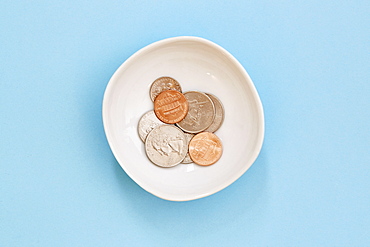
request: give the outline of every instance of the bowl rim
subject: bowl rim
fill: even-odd
[[[162,199],[170,201],[190,201],[206,197],[214,194],[226,188],[240,178],[251,166],[257,158],[262,148],[265,130],[264,113],[262,103],[254,84],[246,70],[232,54],[219,45],[207,39],[195,36],[178,36],[160,40],[152,43],[138,50],[121,64],[114,73],[107,84],[104,94],[102,104],[102,116],[104,131],[110,148],[115,158],[121,167],[131,179],[146,191]],[[249,160],[244,167],[244,169],[240,170],[233,178],[226,182],[205,193],[195,196],[184,196],[175,198],[167,197],[150,189],[145,187],[128,169],[125,169],[125,162],[117,156],[118,151],[112,143],[113,137],[108,128],[108,104],[107,102],[112,91],[114,82],[122,70],[138,57],[149,50],[155,49],[161,46],[180,41],[190,41],[204,44],[222,52],[240,71],[248,84],[255,99],[257,110],[257,116],[260,123],[260,129],[256,144],[255,145],[256,147]]]

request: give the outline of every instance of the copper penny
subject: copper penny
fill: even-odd
[[[184,119],[187,114],[188,110],[188,102],[184,95],[178,91],[172,90],[162,91],[155,99],[154,104],[154,111],[156,115],[161,121],[165,123],[172,124],[177,123]]]
[[[215,134],[208,132],[203,132],[194,136],[191,140],[189,144],[189,154],[192,160],[197,164],[203,166],[208,166],[213,164],[217,162],[220,158],[222,154],[222,145],[221,141]]]

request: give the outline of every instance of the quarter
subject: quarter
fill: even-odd
[[[155,165],[162,167],[172,167],[178,165],[185,157],[188,149],[187,144],[186,138],[183,132],[178,128],[172,125],[161,125],[154,128],[148,135],[145,142],[145,150],[148,157]]]
[[[217,97],[212,94],[206,93],[206,95],[210,97],[210,98],[214,104],[215,108],[215,117],[213,121],[209,127],[204,131],[208,132],[214,132],[218,130],[221,126],[224,120],[224,117],[225,113],[224,108],[221,102]]]

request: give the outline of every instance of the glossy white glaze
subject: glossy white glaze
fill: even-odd
[[[187,201],[207,196],[217,192],[234,182],[250,167],[257,157],[261,149],[264,135],[264,122],[263,109],[257,92],[252,81],[244,69],[236,59],[223,48],[208,40],[196,37],[175,37],[156,42],[141,49],[124,62],[111,78],[105,92],[103,103],[103,119],[105,131],[109,144],[118,162],[128,175],[145,190],[163,199],[177,201]],[[181,164],[172,168],[161,168],[152,164],[148,159],[145,153],[143,144],[137,132],[137,124],[143,113],[154,108],[148,93],[151,83],[157,78],[162,76],[171,76],[179,82],[184,92],[194,90],[214,94],[221,100],[225,109],[225,118],[222,127],[217,131],[217,135],[223,142],[223,155],[217,163],[207,168],[192,164]]]

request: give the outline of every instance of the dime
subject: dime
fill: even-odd
[[[219,160],[222,154],[222,145],[221,141],[215,134],[208,132],[203,132],[194,136],[190,142],[189,147],[189,152],[190,156],[195,163],[202,166],[208,166],[213,164]]]
[[[154,102],[155,98],[162,92],[168,90],[175,90],[181,92],[182,92],[180,84],[174,79],[170,77],[160,77],[153,82],[150,88],[150,97],[153,102]]]
[[[184,159],[181,163],[188,164],[193,162],[189,154],[189,153],[188,151]],[[184,133],[186,138],[187,143],[187,147],[188,147],[191,140],[194,136],[194,134],[188,133]]]
[[[215,108],[215,116],[214,120],[210,126],[204,131],[208,132],[214,132],[218,130],[222,124],[224,119],[224,108],[220,100],[215,96],[211,94],[207,93],[205,94],[208,96],[209,96],[214,104]]]
[[[151,110],[144,114],[140,119],[138,125],[138,132],[141,139],[144,142],[148,134],[157,126],[165,124],[157,118],[153,110]]]
[[[154,128],[148,135],[145,142],[145,147],[146,153],[149,159],[155,164],[161,167],[172,167],[177,165],[183,160],[186,155],[187,151],[187,143],[186,138],[183,132],[178,128],[172,125],[161,125]]]
[[[193,133],[198,133],[206,129],[210,126],[213,121],[215,117],[215,108],[213,103],[211,99],[205,94],[200,92],[192,91],[184,93],[184,94],[189,104],[189,108],[188,113],[184,119],[176,125],[186,132]]]
[[[166,123],[171,124],[179,122],[184,119],[187,114],[188,110],[188,102],[184,95],[178,91],[172,90],[164,91],[157,96],[154,102],[154,111],[156,115],[161,121]]]

